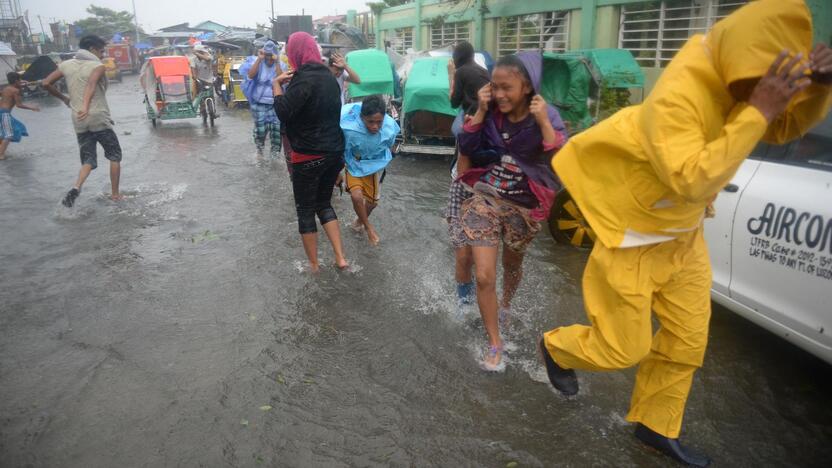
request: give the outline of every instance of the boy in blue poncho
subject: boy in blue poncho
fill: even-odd
[[[365,228],[371,245],[377,245],[380,240],[378,234],[369,221],[369,216],[379,203],[381,176],[386,167],[392,159],[392,149],[400,128],[393,118],[386,114],[384,101],[379,95],[366,97],[362,103],[351,103],[342,107],[341,116],[341,125],[345,138],[346,186],[351,195],[354,208],[358,218],[353,224],[353,228],[357,230]]]

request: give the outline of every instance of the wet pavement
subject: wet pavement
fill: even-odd
[[[146,119],[136,78],[110,87],[109,97],[124,153],[122,187],[127,199],[117,204],[108,200],[109,180],[103,155],[73,210],[58,204],[80,168],[68,110],[53,100],[41,100],[42,113],[15,111],[33,136],[12,146],[0,166],[0,466],[666,466],[671,462],[639,446],[624,419],[635,371],[579,375],[583,389],[577,398],[566,399],[551,392],[533,350],[536,335],[557,325],[585,321],[578,282],[588,253],[554,243],[543,231],[527,253],[525,278],[514,304],[515,318],[506,333],[509,350],[506,374],[484,375],[474,361],[486,341],[474,307],[457,314],[454,298],[452,254],[441,217],[449,179],[447,160],[404,156],[391,163],[374,219],[383,241],[376,249],[345,226],[354,219],[348,197],[334,197],[353,271],[342,273],[329,266],[318,277],[304,273],[291,190],[283,161],[256,162],[247,110],[225,111],[212,130],[196,119],[166,122],[154,130]],[[832,457],[832,379],[829,366],[722,308],[715,307],[705,365],[695,378],[682,436],[714,457],[718,466],[822,466]],[[322,245],[322,265],[333,262],[330,249]]]

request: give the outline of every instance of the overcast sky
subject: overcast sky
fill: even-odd
[[[227,26],[254,27],[257,22],[266,23],[270,15],[270,0],[135,0],[137,16],[141,27],[146,31],[151,32],[163,27],[188,21],[192,26],[204,20],[211,20]],[[84,11],[91,3],[116,10],[126,10],[132,12],[131,0],[19,0],[23,11],[28,10],[30,22],[33,32],[41,32],[37,16],[40,14],[44,29],[48,32],[49,28],[47,23],[62,20],[70,22],[90,16]],[[317,17],[344,13],[349,9],[354,9],[360,12],[370,10],[366,6],[367,0],[274,0],[275,14],[300,14],[305,7],[307,14]]]

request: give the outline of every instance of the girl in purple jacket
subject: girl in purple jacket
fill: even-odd
[[[484,370],[498,372],[505,369],[499,323],[509,317],[510,303],[522,278],[522,262],[526,248],[540,229],[540,222],[547,218],[559,185],[550,165],[553,156],[567,141],[566,131],[557,111],[538,94],[542,68],[542,56],[538,53],[524,52],[519,54],[502,58],[495,67],[491,82],[479,90],[477,114],[467,120],[459,137],[460,153],[470,157],[473,162],[489,162],[483,167],[467,171],[459,180],[475,194],[463,203],[461,217],[462,227],[471,245],[476,269],[477,299],[481,316],[488,335],[489,347],[480,365]],[[501,242],[504,274],[502,299],[499,304],[496,292],[496,272],[499,249]]]

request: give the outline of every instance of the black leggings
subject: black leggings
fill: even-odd
[[[331,203],[332,192],[339,173],[344,166],[342,155],[331,155],[316,160],[292,164],[292,184],[297,213],[299,229],[300,234],[304,234],[317,232],[317,226],[315,220],[316,214],[322,225],[338,219]]]

